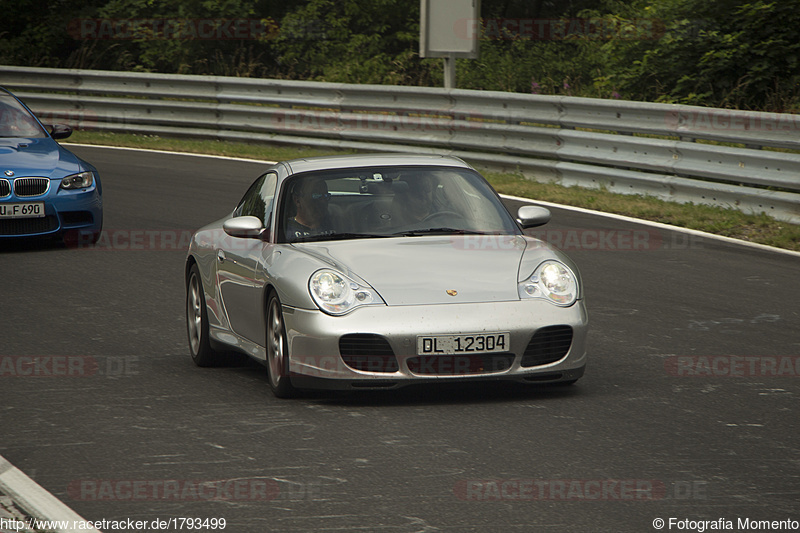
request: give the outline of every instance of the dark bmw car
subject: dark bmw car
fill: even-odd
[[[68,137],[73,132],[68,126],[60,125],[45,126],[35,116],[28,107],[7,90],[0,88],[0,242],[19,241],[27,238],[44,237],[63,239],[69,243],[88,244],[99,239],[103,221],[101,184],[95,167],[63,148],[56,140]]]

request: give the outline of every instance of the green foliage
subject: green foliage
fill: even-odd
[[[110,0],[96,13],[101,20],[131,19],[148,21],[167,20],[175,22],[170,27],[144,23],[140,31],[135,34],[133,39],[119,41],[118,47],[124,50],[117,55],[123,63],[118,66],[126,70],[137,70],[184,73],[215,73],[211,67],[220,58],[236,58],[239,64],[244,63],[255,54],[266,54],[267,50],[252,38],[245,41],[227,39],[224,31],[209,30],[210,38],[196,38],[194,31],[203,23],[227,19],[258,20],[257,12],[265,8],[260,3],[247,0],[184,0],[180,2],[159,2],[152,0]],[[237,72],[234,66],[231,73]]]
[[[520,92],[531,92],[537,94],[559,94],[572,95],[583,94],[587,91],[592,92],[592,74],[599,66],[581,43],[566,41],[533,41],[514,38],[506,39],[484,39],[481,44],[480,57],[476,60],[459,60],[457,70],[459,88]],[[610,93],[602,96],[610,97]]]
[[[79,54],[80,44],[69,37],[67,24],[70,19],[92,15],[104,0],[58,0],[54,1],[42,0],[15,0],[5,2],[0,10],[0,62],[7,64],[21,64],[33,66],[69,66]]]
[[[654,38],[640,41],[610,43],[605,60],[606,72],[597,82],[617,86],[622,94],[631,99],[713,106],[788,111],[797,107],[800,92],[800,0],[742,2],[738,0],[720,0],[713,2],[701,0],[665,0],[652,6],[644,6],[639,11],[648,17],[661,22],[664,31]]]
[[[272,52],[270,28],[276,28],[275,17],[282,17],[289,7],[278,0],[186,0],[166,2],[151,0],[16,0],[0,22],[0,63],[37,66],[227,75],[257,75],[272,74],[277,61]],[[230,26],[225,32],[225,21],[240,20],[247,24],[261,20],[267,29],[259,39],[257,32],[245,39],[231,38]],[[198,39],[197,30],[201,24],[208,34]]]
[[[311,0],[285,16],[281,22],[281,31],[277,43],[283,72],[290,77],[352,83],[405,84],[416,83],[430,76],[428,64],[419,61],[419,0]]]

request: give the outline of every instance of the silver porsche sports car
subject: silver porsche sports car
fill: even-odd
[[[513,219],[491,186],[467,163],[454,157],[386,154],[299,159],[275,164],[257,179],[230,214],[194,233],[185,267],[188,338],[192,357],[200,367],[218,364],[229,350],[241,351],[265,364],[274,395],[284,398],[303,388],[389,389],[415,383],[474,380],[510,380],[528,383],[572,383],[582,376],[586,361],[585,341],[588,321],[578,269],[565,254],[523,233],[524,229],[548,223],[550,212],[542,207],[524,206]]]

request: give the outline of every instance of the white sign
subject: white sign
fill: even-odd
[[[480,0],[421,0],[420,49],[420,57],[478,58],[480,31]]]

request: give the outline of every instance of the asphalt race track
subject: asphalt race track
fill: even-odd
[[[589,365],[585,377],[573,387],[478,386],[415,388],[386,393],[342,394],[315,392],[287,402],[272,397],[263,368],[242,358],[225,368],[200,369],[190,361],[185,331],[183,269],[186,241],[193,230],[229,212],[265,165],[251,162],[76,146],[73,151],[98,166],[104,186],[105,234],[96,248],[24,247],[0,253],[0,324],[0,454],[88,520],[225,518],[227,532],[302,531],[655,531],[654,520],[707,520],[770,520],[800,519],[800,422],[797,413],[800,390],[800,258],[594,215],[553,208],[553,221],[537,233],[565,249],[582,269],[591,324]]]

